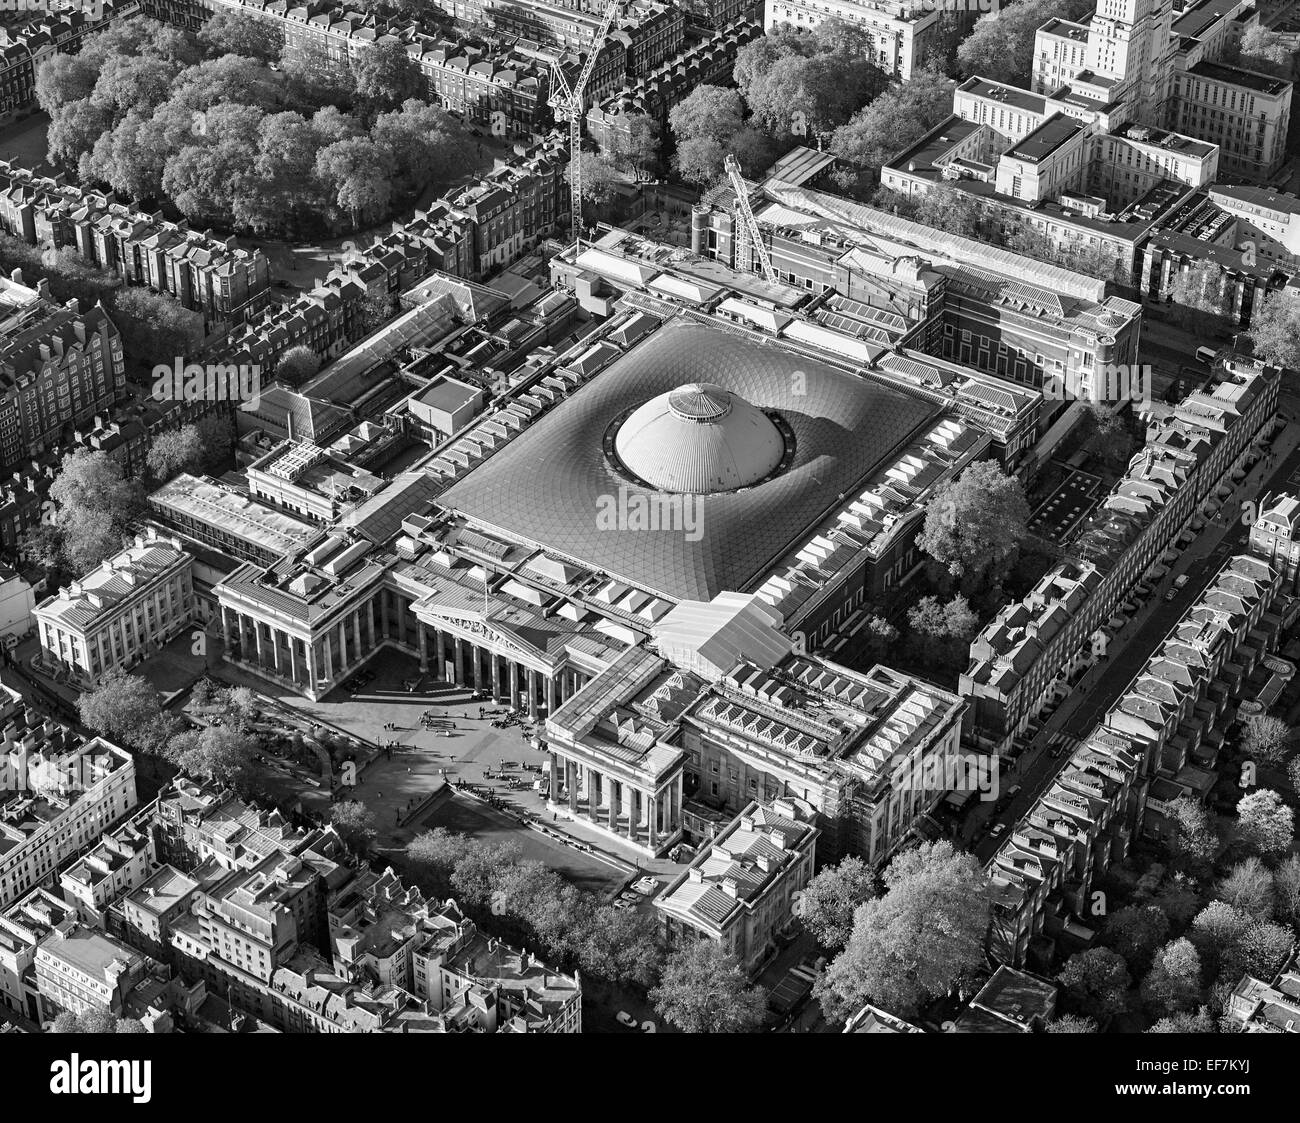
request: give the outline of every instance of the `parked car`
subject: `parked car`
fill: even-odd
[[[628,1028],[637,1028],[638,1023],[634,1017],[625,1011],[619,1011],[616,1016],[618,1023]]]
[[[989,838],[997,840],[1005,833],[1007,828],[1005,823],[1001,822],[996,822],[989,831]]]

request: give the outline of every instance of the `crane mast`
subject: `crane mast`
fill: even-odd
[[[774,284],[779,282],[748,199],[748,188],[742,176],[738,162],[734,156],[730,154],[725,157],[724,167],[730,179],[736,198],[736,208],[740,221],[737,225],[737,235],[743,230],[745,235],[744,239],[738,238],[737,269],[742,267],[741,249],[746,242],[752,247],[752,253],[745,253],[743,260],[743,268],[748,271],[752,266],[752,255],[756,254],[766,280]]]
[[[576,245],[581,242],[582,218],[581,143],[586,89],[615,18],[620,12],[623,0],[610,0],[605,9],[590,50],[576,81],[571,86],[558,63],[552,62],[552,92],[548,103],[558,116],[567,117],[569,134],[571,205],[571,234]]]

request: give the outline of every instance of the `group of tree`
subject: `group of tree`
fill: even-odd
[[[77,55],[53,55],[37,67],[37,99],[50,116],[49,157],[77,171],[81,181],[102,183],[135,202],[166,198],[197,225],[220,225],[266,233],[305,233],[374,221],[430,183],[451,181],[464,167],[462,145],[447,114],[421,100],[422,78],[400,43],[388,41],[366,48],[351,66],[330,60],[322,47],[308,42],[282,50],[277,70],[266,60],[267,50],[227,20],[215,33],[210,25],[201,41],[150,20],[132,18],[89,38]]]
[[[1226,322],[1227,297],[1224,271],[1215,262],[1202,260],[1193,263],[1175,273],[1171,279],[1168,294],[1169,308],[1175,321],[1182,326],[1204,335],[1223,329]]]
[[[1300,855],[1290,852],[1293,841],[1289,814],[1281,813],[1275,793],[1263,792],[1263,814],[1239,809],[1237,839],[1226,848],[1201,804],[1187,796],[1176,802],[1170,816],[1177,829],[1169,843],[1171,855],[1182,869],[1166,877],[1163,866],[1153,867],[1155,890],[1142,879],[1131,903],[1113,913],[1104,922],[1099,945],[1069,958],[1060,973],[1065,1015],[1099,1024],[1116,1015],[1143,1016],[1153,1032],[1214,1032],[1228,996],[1244,974],[1269,979],[1287,957],[1300,929]],[[1260,851],[1231,861],[1228,854],[1248,843]],[[1217,857],[1225,862],[1213,876]],[[1060,1026],[1054,1032],[1082,1031]]]
[[[1257,23],[1246,29],[1226,54],[1226,60],[1242,68],[1289,80],[1292,75],[1294,64],[1294,54],[1286,36]]]
[[[1101,462],[1109,471],[1120,472],[1126,468],[1138,444],[1137,439],[1122,415],[1097,405],[1089,405],[1084,411],[1079,422],[1080,447],[1090,455]]]
[[[869,868],[860,858],[848,856],[835,865],[824,866],[809,882],[802,892],[794,911],[805,929],[811,933],[823,949],[834,953],[842,950],[849,942],[858,908],[875,895],[875,880]]]
[[[964,76],[978,76],[1024,88],[1030,87],[1036,31],[1052,19],[1074,21],[1093,10],[1093,0],[1020,0],[982,16],[959,46],[955,57]]]
[[[126,537],[133,533],[144,508],[144,492],[139,480],[125,478],[121,465],[104,452],[80,448],[63,456],[58,473],[52,483],[41,523],[27,532],[21,543],[22,552],[29,558],[53,570],[68,571],[78,575],[99,565],[103,560],[119,552]]]
[[[843,909],[860,896],[846,941],[814,985],[814,993],[829,1020],[841,1022],[870,1002],[903,1016],[915,1016],[930,1001],[964,987],[984,963],[984,942],[989,920],[988,883],[975,857],[955,851],[949,842],[926,842],[898,854],[884,872],[882,895],[865,896],[866,882],[854,874],[827,894],[840,903],[823,906],[816,914],[820,939],[837,940],[843,937]]]
[[[669,123],[676,146],[673,166],[682,180],[701,185],[710,185],[721,177],[726,156],[734,154],[744,175],[757,176],[773,159],[777,150],[777,144],[765,130],[747,119],[744,100],[736,89],[702,83],[670,111]]]
[[[965,666],[969,644],[979,630],[979,620],[966,597],[958,592],[947,603],[934,596],[923,597],[907,611],[907,620],[909,625],[908,644],[913,661],[930,668],[936,678],[942,670],[954,671]]]
[[[301,385],[320,370],[322,363],[321,357],[308,345],[298,344],[285,351],[276,365],[275,374],[276,379],[292,388]]]
[[[208,415],[196,423],[159,433],[152,439],[146,457],[146,466],[152,479],[160,484],[183,472],[200,473],[217,471],[228,460],[232,443],[232,427],[228,418],[220,413]]]
[[[666,956],[659,982],[648,993],[658,1015],[685,1033],[746,1033],[755,1031],[763,1024],[766,1008],[766,993],[762,988],[750,984],[734,959],[712,940],[700,939],[686,942]]]
[[[1265,295],[1253,309],[1251,321],[1244,334],[1251,344],[1255,356],[1268,364],[1293,370],[1300,369],[1300,300],[1283,290]]]
[[[848,167],[835,174],[836,186],[855,194],[872,193],[879,181],[879,169],[888,160],[913,144],[951,115],[954,83],[938,66],[926,65],[914,71],[912,77],[892,85],[834,131],[829,144],[830,151]]]
[[[979,591],[1002,582],[1015,561],[1019,545],[1025,536],[1030,511],[1023,486],[1016,477],[1006,475],[993,460],[981,460],[967,467],[960,476],[940,486],[926,506],[924,526],[916,541],[967,592]]]
[[[827,19],[810,31],[783,24],[741,48],[734,69],[734,79],[755,123],[774,137],[792,136],[801,140],[831,134],[888,87],[889,75],[868,60],[872,39],[864,29],[839,19]]]
[[[610,157],[617,169],[630,174],[638,182],[649,178],[658,170],[661,141],[658,122],[643,112],[624,116],[621,128],[615,133]]]
[[[513,924],[515,934],[538,946],[553,961],[574,967],[598,978],[649,987],[658,977],[660,955],[653,921],[632,910],[621,910],[602,902],[593,894],[572,885],[542,862],[523,859],[517,843],[486,843],[439,828],[415,836],[405,854],[423,886],[440,899],[451,895],[470,916],[491,917],[493,925]]]
[[[1272,714],[1256,714],[1247,719],[1243,726],[1240,748],[1247,759],[1268,766],[1282,765],[1292,753],[1292,732],[1286,722]]]
[[[355,800],[343,800],[333,804],[330,810],[331,823],[344,843],[358,855],[363,856],[367,854],[377,834],[376,816],[365,803]]]
[[[91,1008],[77,1014],[67,1011],[60,1012],[52,1021],[48,1032],[57,1033],[102,1034],[139,1034],[148,1032],[140,1020],[132,1018],[117,1018],[110,1011],[95,1008]]]
[[[120,668],[112,668],[102,676],[95,688],[82,694],[78,701],[80,717],[86,726],[128,747],[162,757],[187,775],[238,788],[247,782],[257,747],[248,724],[239,717],[249,715],[253,693],[242,687],[221,693],[220,708],[232,721],[185,729],[182,722],[163,708],[160,694],[145,678]]]

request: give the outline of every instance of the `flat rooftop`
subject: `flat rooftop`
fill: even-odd
[[[1174,36],[1182,38],[1198,38],[1210,31],[1216,23],[1222,20],[1237,6],[1238,0],[1201,0],[1201,2],[1187,8],[1172,21],[1171,30]]]
[[[1080,133],[1084,127],[1082,123],[1066,116],[1057,114],[1046,121],[1016,144],[1008,153],[1012,158],[1034,163],[1044,160],[1068,141]]]
[[[1043,96],[1034,94],[1014,86],[975,76],[965,81],[958,87],[959,91],[994,100],[1011,108],[1033,113],[1047,113],[1047,101]]]
[[[288,554],[300,548],[321,532],[319,527],[300,520],[282,511],[259,503],[244,494],[183,472],[153,493],[149,501],[165,513],[202,523],[248,542],[274,555]]]
[[[1203,60],[1190,69],[1189,73],[1213,81],[1246,88],[1265,95],[1278,96],[1290,88],[1290,82],[1256,72]]]

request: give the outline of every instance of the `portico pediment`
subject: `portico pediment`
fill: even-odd
[[[441,629],[483,646],[489,647],[502,654],[507,654],[524,663],[546,666],[549,662],[544,653],[500,628],[493,626],[491,620],[482,614],[442,608],[435,605],[416,604],[413,608],[416,618],[431,626]]]

